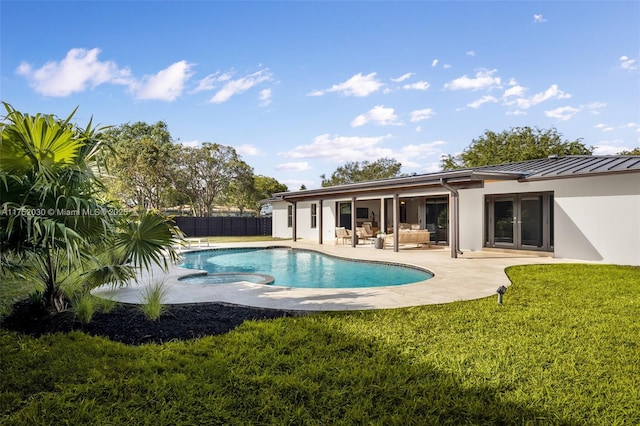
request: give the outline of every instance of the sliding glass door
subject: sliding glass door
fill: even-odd
[[[516,217],[514,215],[514,209],[515,199],[503,198],[494,200],[494,219],[493,223],[494,241],[495,243],[512,245],[514,242]]]
[[[425,227],[430,233],[430,239],[433,244],[448,244],[449,225],[448,206],[448,197],[439,197],[437,198],[426,198],[426,218]]]
[[[553,193],[535,193],[530,194],[490,195],[485,197],[485,247],[498,247],[519,249],[553,251]]]

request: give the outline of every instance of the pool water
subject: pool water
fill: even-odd
[[[271,249],[220,249],[185,253],[183,263],[179,265],[185,268],[204,270],[212,274],[227,273],[269,274],[275,278],[273,285],[291,287],[314,288],[357,288],[402,285],[426,280],[432,278],[432,274],[424,270],[396,265],[380,263],[345,260],[315,252],[302,250],[293,250],[281,248]],[[208,280],[206,276],[184,278],[182,282],[205,283],[216,284],[216,280]]]

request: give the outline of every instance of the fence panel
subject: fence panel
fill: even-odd
[[[272,218],[258,217],[260,218],[244,217],[194,217],[178,216],[173,218],[177,225],[185,234],[188,237],[225,236],[247,236],[272,235]]]

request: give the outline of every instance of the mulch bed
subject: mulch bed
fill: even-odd
[[[237,327],[247,320],[263,320],[284,317],[307,315],[308,312],[266,309],[215,303],[169,305],[157,321],[151,321],[146,318],[138,305],[119,304],[106,313],[97,312],[88,324],[83,324],[77,320],[71,311],[51,314],[35,307],[28,301],[15,303],[12,313],[3,320],[2,327],[8,329],[36,336],[51,333],[79,330],[91,335],[105,337],[111,340],[132,345],[139,345],[149,343],[162,343],[174,340],[184,340],[225,333]]]

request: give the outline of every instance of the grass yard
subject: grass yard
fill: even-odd
[[[539,265],[508,268],[508,274],[513,283],[504,297],[505,305],[498,306],[495,298],[405,309],[323,314],[246,323],[228,334],[194,340],[132,347],[79,333],[34,338],[0,329],[0,421],[4,424],[132,424],[172,425],[181,424],[346,424],[415,425],[434,424],[505,424],[640,425],[640,268],[596,265]],[[0,293],[6,314],[7,286],[3,284]]]

